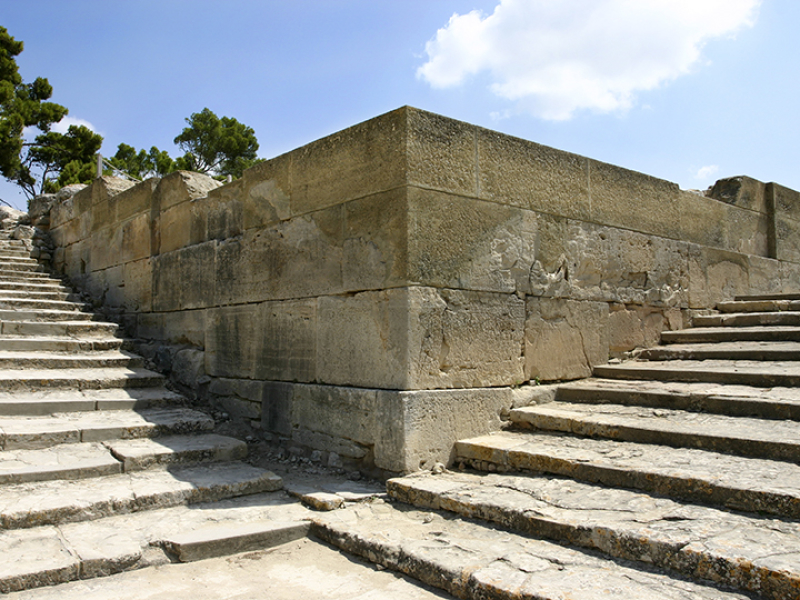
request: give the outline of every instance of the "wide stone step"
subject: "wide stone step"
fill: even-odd
[[[675,360],[666,362],[630,361],[618,364],[610,364],[598,366],[593,369],[593,376],[612,379],[637,379],[667,381],[678,381],[738,384],[766,387],[784,386],[791,387],[800,385],[800,363],[791,361],[775,361],[766,363],[757,361],[735,360],[705,360],[701,361],[685,360]]]
[[[693,327],[747,327],[770,326],[780,326],[795,327],[800,326],[800,313],[796,312],[763,312],[759,313],[738,313],[707,315],[701,315],[693,317],[692,322]]]
[[[729,342],[686,344],[676,344],[646,349],[640,352],[636,358],[642,360],[660,361],[669,360],[740,360],[763,361],[800,361],[800,342],[786,342],[741,341],[743,342]]]
[[[428,505],[422,511],[376,502],[367,506],[330,512],[315,518],[311,530],[312,535],[343,550],[446,591],[458,598],[476,599],[597,600],[604,598],[619,600],[743,600],[746,596],[717,588],[714,584],[691,582],[646,567],[641,569],[589,552],[529,536],[431,512]],[[400,484],[391,480],[393,492],[401,496]],[[775,587],[785,587],[782,579]]]
[[[540,405],[511,410],[511,420],[516,426],[547,431],[555,431],[597,438],[666,445],[676,447],[698,448],[741,456],[800,462],[800,423],[793,421],[767,421],[757,419],[663,409],[607,404],[590,406],[557,401]]]
[[[140,356],[124,351],[114,350],[73,353],[69,352],[25,352],[0,350],[0,369],[86,369],[119,368],[138,369],[144,367],[144,361]]]
[[[164,379],[162,375],[146,369],[107,368],[103,369],[71,369],[67,371],[56,369],[25,369],[0,371],[0,392],[34,391],[45,390],[79,390],[121,388],[153,387],[163,385]]]
[[[95,318],[93,314],[89,313],[80,312],[76,310],[54,310],[49,308],[35,309],[23,309],[22,307],[11,309],[4,307],[0,304],[0,321],[90,321]]]
[[[113,456],[110,450],[101,443],[88,443],[64,444],[42,449],[6,450],[0,452],[0,484],[4,485],[38,481],[47,481],[59,479],[69,480],[84,479],[117,474],[122,472],[122,463]]]
[[[70,292],[71,290],[58,279],[48,279],[40,282],[25,281],[13,282],[15,281],[0,280],[0,290],[33,291],[59,291]]]
[[[738,300],[721,302],[716,305],[717,310],[728,313],[764,312],[781,311],[796,311],[800,310],[800,300],[794,300],[782,298],[776,298],[772,299],[760,299]]]
[[[577,437],[560,434],[525,432],[499,432],[490,435],[459,441],[456,445],[456,461],[480,470],[523,471],[547,473],[610,486],[643,490],[667,497],[759,513],[773,514],[796,519],[800,517],[800,466],[793,463],[741,457],[694,449]]]
[[[67,337],[21,337],[1,336],[0,341],[0,347],[11,352],[80,352],[118,350],[123,346],[124,340],[112,337],[96,338],[88,338],[84,339]]]
[[[0,321],[0,335],[7,336],[75,337],[75,338],[106,337],[113,336],[119,328],[118,324],[90,321]]]
[[[757,341],[800,341],[800,327],[784,326],[744,326],[740,327],[727,326],[723,327],[701,327],[689,329],[672,331],[664,331],[661,335],[661,342],[665,344],[680,343],[706,343]]]
[[[21,312],[28,312],[35,310],[37,314],[44,311],[59,311],[63,313],[72,314],[83,310],[87,307],[82,303],[59,300],[16,298],[6,298],[0,297],[0,309],[10,309]],[[35,316],[30,320],[36,320]],[[91,316],[86,318],[92,318]]]
[[[44,268],[37,261],[29,259],[25,259],[21,260],[10,260],[0,261],[0,275],[9,272],[32,272],[41,273],[45,272]]]
[[[265,491],[243,497],[227,499],[222,503],[182,503],[171,507],[111,516],[91,521],[8,531],[0,535],[0,552],[12,559],[0,562],[0,593],[46,586],[80,579],[85,580],[121,572],[166,564],[172,560],[187,560],[269,548],[308,535],[310,511],[295,503],[290,503],[282,491]],[[139,591],[159,597],[174,594],[174,587],[154,591],[149,581]],[[263,475],[264,482],[251,484],[274,489],[276,482]],[[62,597],[63,590],[52,588],[44,591],[48,597]],[[102,597],[113,598],[118,597],[114,592]],[[134,591],[130,597],[144,597]],[[256,473],[242,474],[253,479]]]
[[[155,439],[143,438],[124,440],[113,440],[104,443],[116,459],[121,460],[125,473],[176,464],[219,462],[227,462],[244,459],[248,452],[247,444],[243,441],[225,436],[213,434],[197,434],[189,436],[168,436]]]
[[[16,300],[42,300],[65,301],[72,295],[68,292],[55,288],[49,289],[45,288],[41,290],[11,289],[7,289],[0,292],[4,302],[12,302]]]
[[[228,463],[215,463],[150,470],[79,480],[57,480],[6,485],[0,488],[0,529],[19,529],[51,524],[86,521],[123,513],[162,508],[194,502],[206,502],[243,495],[278,490],[282,485],[281,479],[272,473],[240,462]]]
[[[155,408],[135,412],[126,410],[73,412],[43,417],[0,417],[0,449],[4,450],[45,448],[57,444],[63,444],[163,436],[212,430],[214,421],[204,413],[185,408]]]
[[[768,300],[800,300],[800,294],[796,293],[777,293],[775,294],[745,295],[736,296],[734,299],[737,301]]]
[[[546,476],[483,475],[444,473],[438,476],[425,474],[390,480],[386,487],[393,497],[421,508],[447,510],[468,517],[484,519],[529,536],[551,539],[604,553],[612,557],[667,569],[694,579],[723,584],[767,598],[800,598],[800,525],[796,522],[762,518],[686,504],[638,492],[610,488]],[[483,561],[465,560],[482,546],[494,554],[490,581],[516,587],[521,578],[505,565],[518,553],[496,544],[500,541],[485,534],[469,545],[459,541],[455,547],[462,551],[448,557],[447,564],[468,566],[473,575],[483,566]],[[630,595],[625,587],[604,589],[604,568],[596,568],[580,579],[585,590],[595,590],[594,595],[558,595],[553,597],[620,598],[653,598],[656,591],[676,592],[675,584],[653,585],[653,592],[637,586],[636,595]],[[416,545],[399,537],[415,539],[395,524],[397,535],[387,534],[386,528],[363,520],[341,530],[343,537],[368,537],[375,546],[380,538],[391,543],[398,561],[411,562],[404,554]],[[529,568],[524,570],[526,582],[552,582],[554,594],[560,591],[556,584],[572,578],[549,573],[562,554],[554,547],[551,554],[538,555],[539,561],[527,560]],[[437,545],[435,531],[446,531],[450,524],[429,518],[427,542],[416,547],[445,562],[448,534]],[[708,597],[686,590],[678,598],[724,597],[725,592],[708,590]],[[567,569],[574,560],[562,560]],[[629,581],[640,582],[639,576],[632,576]],[[616,572],[609,566],[605,572]]]
[[[218,462],[229,462],[244,459],[247,454],[247,446],[245,442],[230,437],[211,434],[198,434],[189,436],[169,436],[157,439],[113,440],[101,443],[60,444],[49,448],[0,451],[0,485],[61,479],[85,479],[170,465]]]
[[[183,397],[161,386],[157,387],[72,390],[60,390],[0,392],[0,416],[41,416],[59,413],[105,410],[140,410],[150,408],[161,408],[180,405],[186,401]]]
[[[790,419],[800,421],[800,389],[783,387],[767,388],[739,385],[724,385],[708,383],[613,380],[592,378],[557,385],[554,399],[567,402],[595,404],[606,403],[722,414],[732,416],[755,417],[765,419]]]

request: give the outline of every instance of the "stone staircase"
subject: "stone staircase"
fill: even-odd
[[[800,346],[800,295],[741,298],[719,304],[717,314],[694,317],[692,329],[663,333],[661,347],[643,351],[634,360],[596,367],[593,378],[540,389],[537,397],[550,400],[512,410],[507,431],[458,442],[455,454],[460,471],[416,474],[388,481],[388,493],[403,504],[381,508],[352,520],[330,520],[315,531],[319,537],[464,598],[756,598],[794,600],[800,598]]]
[[[49,276],[30,255],[30,246],[0,233],[0,555],[0,593],[102,575],[175,560],[187,560],[268,545],[306,534],[309,524],[293,520],[285,494],[277,493],[282,480],[271,472],[245,464],[246,443],[213,433],[214,421],[204,413],[186,407],[185,399],[165,388],[163,376],[144,368],[142,358],[126,350],[114,324],[96,321],[60,281]]]

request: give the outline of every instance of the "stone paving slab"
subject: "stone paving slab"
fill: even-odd
[[[92,520],[117,514],[151,510],[179,505],[218,500],[238,496],[278,490],[282,487],[282,479],[269,471],[238,462],[232,462],[145,471],[79,480],[58,480],[6,485],[0,491],[0,528],[5,529],[24,529],[43,525]]]
[[[550,431],[558,431],[580,435],[634,442],[693,447],[751,457],[800,462],[800,423],[793,421],[770,421],[768,427],[759,419],[634,406],[610,404],[586,405],[559,401],[512,410],[510,419],[517,425]]]
[[[57,389],[33,391],[0,392],[0,416],[40,416],[79,411],[143,409],[183,404],[185,398],[162,387],[144,388],[119,388],[91,390],[68,390]]]
[[[738,342],[698,343],[694,344],[688,343],[673,344],[646,349],[638,353],[637,358],[641,360],[707,360],[711,359],[765,361],[795,361],[800,360],[800,342],[792,341],[778,341],[774,342],[756,341],[740,341]]]
[[[78,443],[59,445],[36,450],[12,450],[0,451],[0,485],[58,479],[79,479],[116,474],[122,472],[122,464],[100,443]]]
[[[57,414],[50,417],[0,417],[0,448],[5,450],[42,448],[54,444],[115,440],[212,430],[214,425],[213,419],[201,412],[185,408],[143,409],[137,412],[124,410],[112,411],[92,411]]]
[[[618,364],[610,364],[594,367],[593,372],[596,377],[626,379],[649,379],[677,381],[697,381],[713,383],[724,383],[771,387],[779,386],[794,387],[800,386],[800,361],[772,361],[768,362],[741,360],[674,360],[667,362],[629,361]]]
[[[445,590],[460,598],[583,600],[617,599],[622,600],[722,600],[743,599],[748,596],[690,582],[651,570],[639,569],[583,551],[461,520],[453,520],[436,513],[412,510],[376,501],[368,505],[321,514],[313,520],[312,534],[342,549]]]
[[[125,471],[129,472],[178,463],[184,464],[202,462],[217,462],[241,460],[247,456],[247,444],[243,441],[230,437],[214,434],[194,434],[196,435],[169,436],[152,439],[147,438],[105,441],[105,446],[110,450],[114,457],[122,462]]]
[[[73,389],[77,390],[140,387],[153,387],[164,384],[164,377],[158,373],[145,369],[111,368],[99,369],[72,369],[68,370],[50,369],[29,369],[7,370],[0,371],[0,391],[28,391],[52,389]]]
[[[456,443],[457,460],[484,471],[492,469],[549,473],[604,485],[643,490],[669,497],[722,506],[735,509],[800,519],[800,466],[793,463],[739,457],[690,448],[674,448],[667,446],[575,437],[558,434],[523,432],[500,432],[495,434],[460,441]]]
[[[800,420],[800,388],[778,387],[768,388],[740,385],[732,385],[698,382],[638,381],[593,378],[558,384],[555,394],[555,399],[569,402],[627,404],[650,407],[724,414],[732,416],[755,416],[767,419],[787,419]]]
[[[389,481],[386,488],[393,497],[419,507],[445,510],[494,522],[506,528],[539,537],[548,538],[599,551],[615,558],[655,565],[697,579],[717,582],[769,598],[794,599],[800,597],[800,524],[794,521],[760,518],[698,506],[681,504],[668,499],[642,493],[604,487],[551,477],[444,473],[439,476],[424,474]]]
[[[185,545],[186,557],[190,559],[203,553],[232,554],[240,547],[253,549],[296,539],[307,532],[309,512],[280,492],[269,492],[214,503],[156,509],[150,512],[111,516],[93,521],[0,532],[0,554],[11,559],[0,562],[0,593],[74,580],[100,577],[115,573],[170,562],[162,549],[171,550],[176,542]],[[288,521],[294,526],[287,530]],[[238,541],[232,534],[238,532]]]

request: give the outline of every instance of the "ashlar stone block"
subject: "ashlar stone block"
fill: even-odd
[[[567,380],[591,376],[593,366],[607,362],[609,355],[609,308],[608,303],[532,297],[527,299],[527,318],[525,326],[525,380],[537,379],[542,381]]]

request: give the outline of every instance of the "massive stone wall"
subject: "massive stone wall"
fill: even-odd
[[[133,336],[184,347],[175,358],[191,376],[184,381],[235,411],[298,443],[390,472],[409,471],[436,460],[447,461],[454,439],[497,429],[506,411],[525,394],[514,388],[530,380],[560,380],[588,376],[592,365],[657,340],[661,330],[682,327],[692,309],[705,309],[736,294],[796,290],[800,281],[800,195],[786,188],[741,177],[718,183],[711,197],[680,190],[675,184],[414,109],[402,108],[258,165],[227,186],[197,174],[181,172],[135,185],[106,177],[51,210],[51,234],[57,245],[54,266],[117,314]]]

